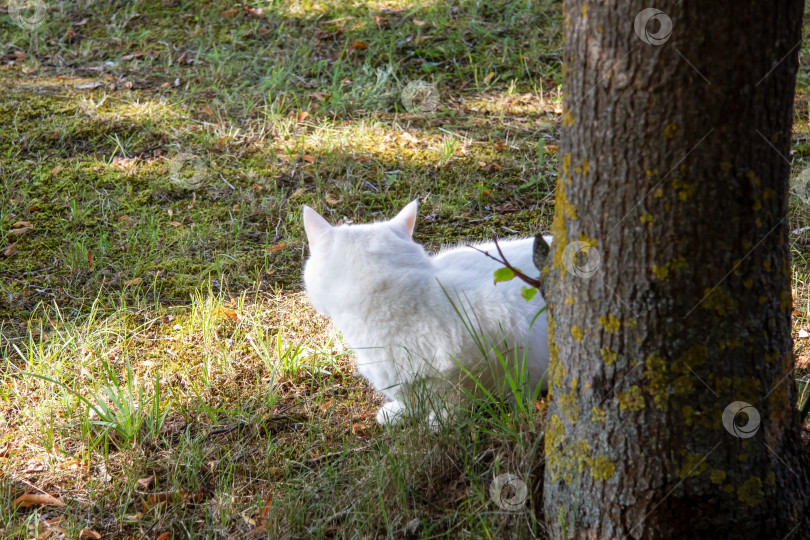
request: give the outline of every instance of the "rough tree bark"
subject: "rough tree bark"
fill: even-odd
[[[555,242],[542,274],[548,302],[551,349],[549,422],[546,432],[545,513],[554,538],[775,538],[808,533],[807,524],[796,529],[808,508],[808,477],[796,406],[791,333],[791,285],[787,215],[790,135],[803,6],[802,0],[720,0],[712,2],[660,1],[652,12],[642,0],[618,2],[564,0],[565,49],[563,134],[554,226]]]

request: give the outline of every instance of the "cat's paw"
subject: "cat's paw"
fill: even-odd
[[[406,410],[405,403],[395,400],[386,403],[379,409],[376,418],[377,423],[381,425],[394,425],[400,422],[405,416]]]

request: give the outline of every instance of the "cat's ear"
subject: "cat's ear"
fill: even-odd
[[[394,226],[409,238],[412,237],[418,211],[418,198],[410,203],[393,218],[391,222]]]
[[[305,230],[311,249],[317,248],[319,244],[324,242],[332,227],[323,217],[314,210],[305,204],[303,207],[303,219]]]

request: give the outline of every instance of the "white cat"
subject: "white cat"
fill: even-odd
[[[514,379],[516,361],[527,365],[529,389],[534,390],[542,381],[548,366],[548,334],[545,310],[537,316],[545,304],[539,293],[529,303],[520,296],[521,284],[518,279],[494,284],[493,271],[503,266],[470,247],[461,246],[445,250],[431,257],[412,238],[419,201],[413,201],[390,221],[369,224],[332,226],[312,208],[304,205],[303,218],[311,252],[303,273],[307,293],[316,310],[331,318],[357,356],[358,372],[389,399],[376,414],[378,423],[396,423],[406,410],[424,413],[446,415],[446,404],[463,400],[462,386],[468,390],[484,387],[489,392],[504,396],[505,384],[504,366],[491,349],[498,349]],[[498,242],[509,264],[530,273],[534,270],[532,259],[533,238]],[[439,396],[439,406],[427,405],[423,389],[429,389],[428,396]],[[477,248],[496,254],[495,244],[477,244]]]

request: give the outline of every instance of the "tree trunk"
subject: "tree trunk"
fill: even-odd
[[[789,534],[808,534],[807,525],[797,527],[808,509],[808,475],[796,407],[791,330],[791,275],[787,215],[791,123],[803,8],[802,0],[768,0],[696,2],[659,1],[651,12],[641,0],[616,2],[565,0],[565,107],[552,248],[543,276],[549,311],[551,401],[546,435],[545,510],[553,538],[783,538]]]

